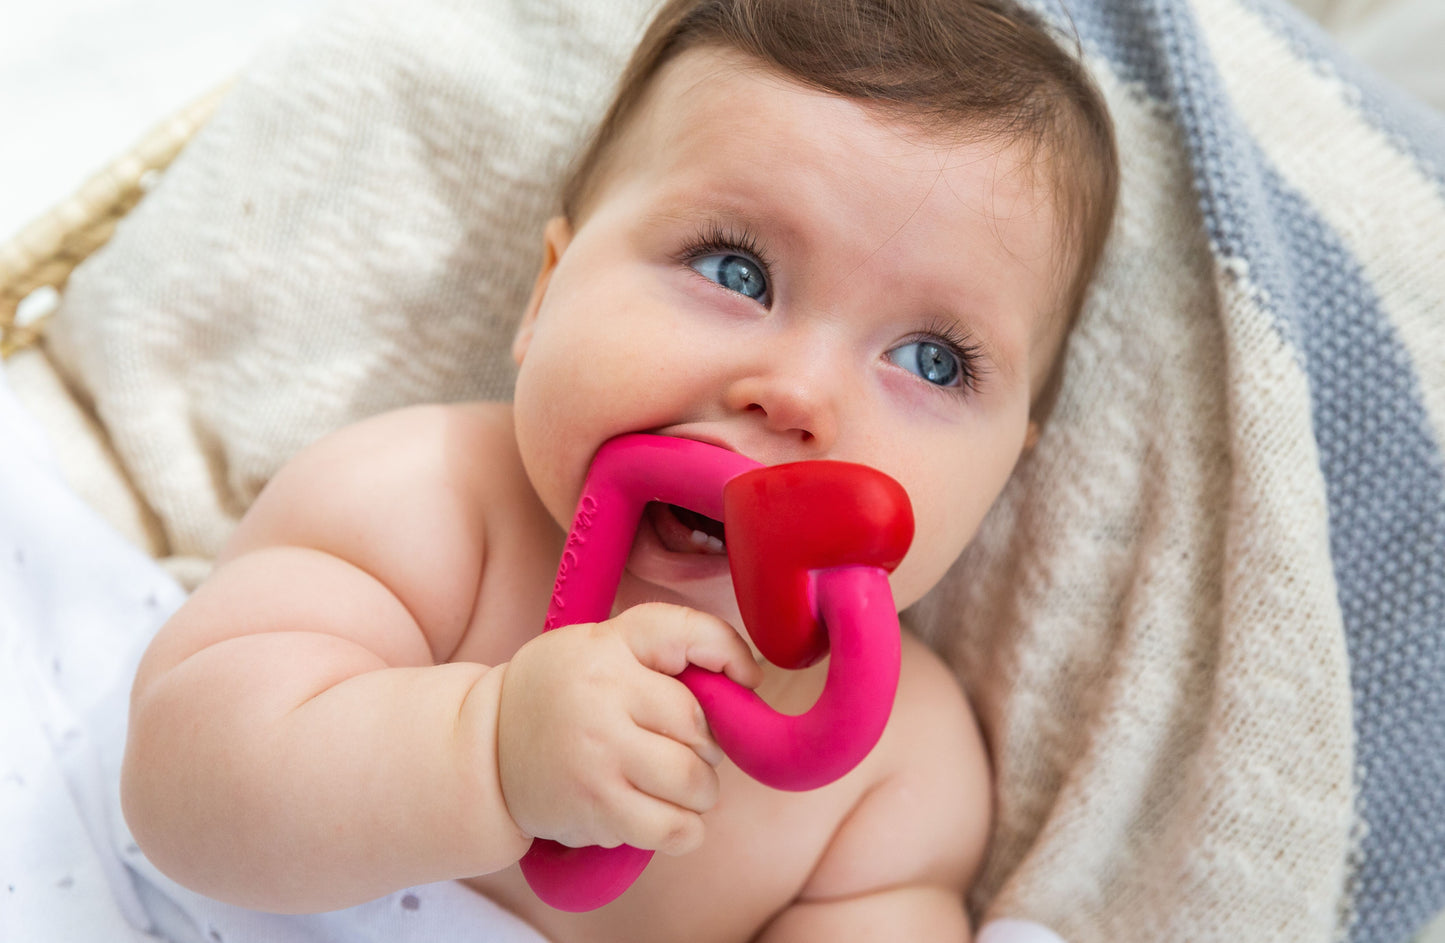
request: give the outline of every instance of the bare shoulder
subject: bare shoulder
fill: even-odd
[[[482,500],[492,479],[516,462],[508,408],[502,404],[419,405],[377,415],[336,431],[305,448],[284,465],[263,490],[221,555],[221,561],[260,545],[277,542],[315,546],[351,536],[359,530],[380,526],[387,530],[395,507],[413,511],[429,503]]]
[[[315,549],[347,561],[382,583],[410,610],[436,650],[445,651],[465,629],[473,607],[485,553],[489,506],[512,503],[524,478],[515,446],[508,404],[468,403],[409,407],[371,417],[327,436],[298,453],[267,484],[220,556],[219,564],[260,549],[277,546]]]
[[[803,894],[804,899],[838,899],[906,886],[933,887],[963,893],[981,864],[989,833],[992,805],[991,780],[986,749],[971,709],[952,671],[924,644],[905,631],[899,691],[890,723],[873,757],[875,782],[841,825]]]

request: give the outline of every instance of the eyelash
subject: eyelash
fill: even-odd
[[[773,265],[767,250],[752,232],[745,227],[738,229],[717,221],[712,221],[700,227],[678,255],[680,262],[689,265],[699,259],[715,254],[732,254],[749,257],[757,262],[771,286]]]
[[[922,331],[906,339],[903,343],[916,343],[924,341],[936,343],[957,358],[963,375],[957,387],[933,387],[943,393],[958,396],[977,394],[986,362],[983,347],[970,339],[969,335],[953,324],[939,319],[928,323]]]
[[[713,254],[725,253],[749,256],[758,263],[771,284],[773,266],[766,249],[752,232],[745,227],[738,230],[716,220],[701,226],[679,254],[679,259],[684,265]],[[912,336],[903,343],[928,341],[937,343],[958,359],[963,376],[957,387],[936,387],[940,392],[957,396],[966,396],[977,392],[985,363],[983,348],[955,325],[941,320],[928,322],[923,330]]]

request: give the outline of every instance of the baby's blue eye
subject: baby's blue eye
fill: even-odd
[[[888,359],[895,364],[916,374],[928,382],[941,387],[952,387],[960,385],[965,370],[958,355],[946,346],[930,340],[920,340],[901,345],[887,352]]]
[[[717,253],[699,257],[689,263],[695,271],[722,286],[761,303],[767,303],[768,285],[761,265],[752,259],[737,254]]]

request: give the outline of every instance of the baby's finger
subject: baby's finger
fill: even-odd
[[[687,811],[701,814],[713,808],[718,801],[720,785],[716,770],[683,744],[662,737],[643,736],[623,761],[621,772],[634,788],[649,796]]]
[[[697,849],[702,844],[705,828],[700,814],[646,794],[639,790],[633,794],[633,800],[618,812],[619,833],[625,836],[626,843],[638,848],[649,849],[672,855],[682,855]]]
[[[707,764],[714,766],[722,762],[724,755],[712,737],[702,710],[694,695],[678,680],[658,674],[649,674],[647,683],[634,686],[629,711],[633,722],[642,729],[688,747]]]
[[[670,675],[679,674],[688,663],[712,671],[724,673],[735,682],[749,688],[755,687],[762,681],[762,672],[745,641],[728,623],[709,614],[685,607],[661,603],[648,603],[628,609],[617,621],[625,624],[627,641],[637,659],[651,669]]]

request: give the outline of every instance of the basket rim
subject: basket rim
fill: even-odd
[[[145,196],[163,172],[209,119],[235,82],[229,79],[150,129],[129,149],[91,177],[72,194],[20,229],[14,236],[0,246],[0,360],[41,341],[52,312],[22,324],[18,319],[22,303],[35,292],[46,287],[61,292],[75,268],[109,240],[120,220]]]

